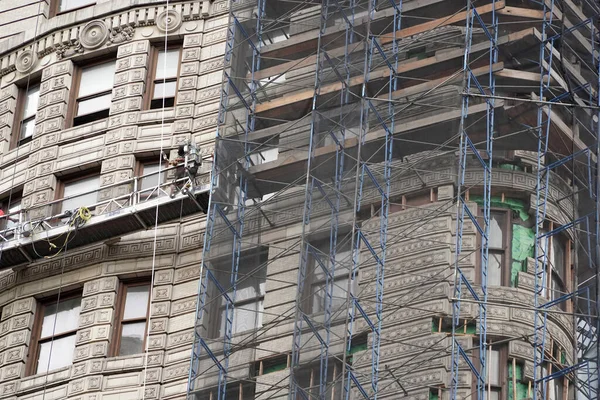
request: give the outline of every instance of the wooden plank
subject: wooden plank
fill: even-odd
[[[459,119],[462,114],[460,109],[441,113],[433,117],[427,117],[401,124],[397,124],[394,131],[395,136],[417,129],[426,127]],[[258,174],[272,170],[276,168],[295,166],[305,163],[308,158],[307,154],[303,153],[266,163],[257,165],[250,167],[249,172],[256,175],[257,179],[262,179]],[[325,157],[334,153],[339,149],[337,145],[333,144],[315,149],[314,157]],[[367,144],[373,141],[381,140],[386,137],[386,132],[384,128],[368,132],[365,138],[365,143]],[[469,107],[468,115],[473,115],[487,112],[487,103],[481,103]],[[344,140],[344,150],[349,151],[353,148],[358,146],[358,139],[354,137]],[[504,106],[502,99],[495,102],[495,108],[500,108]]]
[[[313,30],[296,35],[285,41],[265,46],[261,49],[261,57],[280,58],[290,56],[300,51],[308,50],[312,47],[315,48],[318,35],[318,29]],[[434,6],[446,0],[412,0],[403,6],[403,13],[408,13],[415,10]],[[388,18],[393,15],[393,7],[389,7],[378,10],[376,14],[376,18],[373,22],[383,19]],[[337,24],[337,25],[326,28],[325,37],[329,37],[345,30],[344,26]],[[356,18],[354,22],[355,27],[367,24],[369,17],[368,15],[363,15]]]
[[[432,21],[401,30],[396,33],[397,38],[408,37],[418,33],[422,33],[435,28],[453,24],[466,19],[466,11],[453,16],[440,18]],[[286,71],[311,65],[316,63],[317,55],[312,55],[301,60],[294,60],[256,72],[255,75],[256,79],[261,79],[272,76],[276,76]],[[345,47],[341,46],[328,52],[329,54],[334,56],[343,55],[345,51]],[[477,8],[478,14],[485,14],[492,11],[492,4]],[[385,34],[380,37],[381,45],[392,42],[392,34]],[[353,49],[348,52],[350,53],[364,50],[362,42]],[[504,7],[504,1],[496,2],[496,9],[500,9]],[[303,47],[294,51],[305,50]]]
[[[255,112],[258,113],[281,107],[312,98],[315,89],[311,88],[293,92],[272,100],[267,101],[256,106]],[[464,49],[456,49],[442,54],[420,60],[410,61],[399,65],[396,73],[400,74],[426,67],[458,57],[464,56]],[[520,40],[534,33],[534,29],[528,29],[512,33],[498,39],[498,44],[501,45]],[[379,79],[389,76],[390,69],[386,66],[370,72],[370,80]],[[340,90],[343,86],[341,82],[335,82],[324,86],[320,89],[322,94],[330,93]],[[489,48],[489,44],[486,42],[472,46],[471,53],[480,51],[484,51]],[[361,75],[350,79],[349,85],[352,86],[362,84],[364,77]]]
[[[498,72],[497,75],[499,77],[519,80],[530,81],[534,82],[539,83],[540,78],[540,74],[538,73],[523,71],[511,69],[505,69]]]
[[[429,82],[419,84],[392,92],[392,98],[395,99],[410,96],[417,94],[426,92],[435,88],[443,84],[450,84],[462,80],[462,72],[454,77],[451,75],[436,79]],[[472,72],[475,76],[481,76],[489,73],[489,66],[485,66],[479,68],[473,69]],[[492,70],[496,73],[502,70],[504,66],[503,62],[500,62],[493,65]],[[377,96],[378,99],[386,100],[388,98],[388,94]]]
[[[299,60],[294,60],[258,71],[255,72],[254,76],[256,80],[279,75],[285,72],[307,67],[312,65],[316,65],[316,55],[312,55]],[[327,52],[330,57],[337,57],[345,54],[345,47],[340,47]],[[364,50],[364,42],[358,42],[350,45],[349,53],[351,53]],[[246,77],[252,77],[249,72]]]
[[[429,31],[438,28],[466,21],[467,15],[471,11],[464,11],[453,15],[437,19],[424,23],[413,26],[408,28],[402,29],[395,34],[396,39],[404,38]],[[479,15],[483,15],[492,12],[494,9],[499,10],[505,7],[505,1],[499,1],[495,3],[477,7],[476,10]],[[392,42],[394,34],[385,34],[380,36],[381,43],[384,44]]]
[[[502,9],[498,10],[498,14],[506,16],[511,16],[515,17],[532,19],[539,20],[543,20],[544,16],[543,11],[517,7],[507,6]],[[545,14],[550,15],[550,11]]]

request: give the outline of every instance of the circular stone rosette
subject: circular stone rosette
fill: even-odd
[[[92,21],[88,23],[81,29],[79,37],[79,41],[84,49],[94,49],[98,48],[104,44],[108,37],[109,32],[108,29],[103,21]]]
[[[156,25],[160,31],[166,32],[167,31],[172,31],[176,30],[181,26],[182,22],[181,17],[179,13],[173,10],[167,10],[169,11],[164,11],[157,16],[156,21]]]
[[[27,49],[20,53],[17,57],[15,62],[15,66],[16,70],[22,73],[29,72],[33,67],[35,65],[36,59],[35,55],[31,49]]]

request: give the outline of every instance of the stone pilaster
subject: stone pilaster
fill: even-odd
[[[143,95],[145,91],[148,66],[150,44],[148,40],[142,40],[124,44],[119,46],[117,54],[116,74],[112,96],[112,102],[110,112],[111,116],[124,113],[138,111],[142,110]]]
[[[33,325],[35,308],[37,303],[33,297],[27,297],[13,302],[3,307],[0,323],[0,383],[0,393],[11,393],[14,389],[14,380],[19,379],[25,376],[25,365],[29,349],[29,341]]]
[[[17,98],[18,94],[18,86],[11,84],[0,90],[0,155],[8,153],[11,139],[12,130],[15,118]]]
[[[193,120],[192,131],[196,142],[212,141],[214,138],[219,106],[219,101],[223,71],[224,60],[222,55],[225,50],[227,21],[219,18],[215,18],[205,21],[205,31],[201,39],[201,47],[198,54],[198,69],[197,88]]]
[[[76,340],[76,346],[74,358],[75,370],[81,373],[90,373],[97,367],[93,362],[86,364],[86,367],[80,367],[80,364],[89,360],[100,359],[107,357],[112,334],[112,330],[114,318],[117,294],[118,281],[117,277],[108,277],[87,282],[84,285],[79,322],[79,327]]]
[[[34,141],[42,136],[46,136],[43,141],[36,142],[33,146],[34,149],[48,146],[57,143],[59,138],[59,132],[64,129],[67,115],[67,111],[69,96],[73,83],[72,79],[74,66],[71,60],[66,60],[50,66],[44,69],[42,73],[42,80],[40,86],[40,96],[38,106],[38,112],[36,118],[36,126],[34,136]]]

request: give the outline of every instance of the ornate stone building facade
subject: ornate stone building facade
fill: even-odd
[[[197,142],[205,155],[210,154],[216,121],[228,16],[227,2],[192,1],[171,3],[168,8],[164,2],[104,1],[91,2],[17,2],[0,10],[2,21],[21,21],[0,26],[1,39],[0,200],[5,214],[20,209],[33,211],[26,218],[48,217],[55,210],[46,203],[77,193],[76,182],[83,182],[80,190],[97,192],[82,202],[99,203],[132,192],[131,178],[156,171],[162,149],[167,154],[189,138]],[[195,315],[204,214],[200,212],[179,220],[179,211],[177,221],[158,226],[157,237],[152,229],[126,235],[113,242],[99,242],[18,266],[12,265],[1,271],[0,398],[5,399],[132,399],[185,398]],[[174,84],[165,91],[167,108],[154,108],[146,93],[159,85],[163,59],[175,64]],[[136,337],[146,329],[125,322],[125,292],[147,304],[151,295],[153,306],[133,319],[142,325],[148,323],[147,352]],[[60,300],[70,311],[49,310],[58,297],[76,299],[73,304]],[[48,330],[55,335],[52,360],[44,352]],[[132,340],[134,348],[115,348],[115,338]],[[60,341],[62,329],[67,329],[72,340],[65,339],[66,349]],[[166,35],[171,59],[162,52]],[[57,327],[47,320],[58,314]],[[50,361],[47,375],[42,361]],[[15,239],[4,232],[3,241]],[[4,220],[2,228],[15,224]]]
[[[176,207],[166,212],[174,171],[161,172],[181,144],[194,142],[205,161],[196,184],[208,185],[221,99],[224,63],[230,24],[229,1],[212,0],[39,0],[16,0],[9,8],[0,3],[0,205],[5,215],[0,230],[0,400],[57,400],[186,399],[188,394],[192,348],[200,333],[214,353],[222,355],[223,338],[230,323],[236,349],[229,358],[227,395],[219,394],[219,372],[204,353],[194,380],[194,399],[288,399],[297,303],[318,320],[324,303],[338,311],[332,322],[329,373],[320,384],[329,388],[318,396],[319,365],[307,361],[292,374],[303,398],[344,399],[344,374],[349,367],[367,387],[372,369],[372,333],[365,319],[356,322],[353,346],[346,348],[348,300],[359,292],[367,314],[372,315],[377,301],[377,270],[365,247],[360,248],[360,271],[353,271],[349,234],[358,220],[365,236],[377,241],[380,197],[372,184],[362,193],[362,208],[339,214],[338,276],[319,275],[315,256],[304,284],[298,276],[305,187],[301,185],[279,192],[282,183],[296,178],[309,142],[308,121],[299,114],[307,105],[294,103],[314,81],[314,60],[289,67],[283,78],[272,71],[259,78],[281,84],[267,90],[274,100],[265,101],[256,112],[269,121],[251,138],[259,144],[274,139],[248,163],[260,195],[250,197],[264,204],[261,215],[248,221],[239,273],[246,278],[237,289],[235,323],[228,322],[224,303],[213,291],[201,321],[196,318],[207,210],[189,209],[179,192],[173,201]],[[390,240],[386,255],[384,324],[381,331],[379,399],[451,399],[451,342],[455,265],[476,287],[481,281],[478,253],[482,237],[468,220],[461,235],[464,257],[457,261],[457,177],[460,173],[456,153],[411,144],[393,164],[388,225]],[[501,142],[494,156],[487,325],[489,374],[485,381],[492,400],[532,398],[535,267],[534,263],[537,155],[530,139]],[[438,111],[459,104],[460,85],[455,80],[436,91],[415,84],[434,59],[449,63],[462,60],[465,33],[459,20],[406,35],[425,44],[402,49],[406,71],[417,75],[397,102],[421,101],[396,128],[414,143],[427,134],[446,134],[461,116]],[[546,373],[573,364],[577,358],[573,300],[554,305],[545,324],[549,339]],[[551,239],[547,248],[551,258],[543,295],[550,301],[577,289],[575,237],[567,230]],[[286,27],[275,27],[265,47],[266,69],[276,69],[278,57],[289,57],[295,42],[310,42],[318,29],[320,10],[309,7],[290,13]],[[580,211],[573,203],[576,184],[554,172],[548,182],[547,231],[576,219]],[[536,17],[515,3],[505,14],[522,24],[502,29],[498,41],[514,60],[524,57],[536,37]],[[461,308],[460,341],[474,361],[478,358],[477,303],[464,301]],[[463,188],[470,211],[481,219],[482,173],[474,156],[468,158]],[[495,71],[506,87],[534,85],[540,79],[512,64],[510,72],[500,61]],[[406,10],[420,21],[442,18],[448,10],[436,11],[439,1],[406,1]],[[546,383],[548,400],[573,399],[576,391],[571,374]],[[104,218],[105,235],[73,228],[81,206],[92,211],[90,220]],[[454,398],[474,398],[476,384],[463,361]],[[498,100],[498,112],[509,125],[528,114],[508,101]],[[315,229],[310,245],[322,254],[331,256],[327,234]],[[217,239],[211,265],[224,288],[229,279],[218,253]],[[557,123],[573,146],[580,145],[577,123]],[[329,206],[316,196],[313,225],[328,219]],[[317,361],[320,344],[307,341],[304,356]],[[321,157],[334,152],[339,139],[323,139]],[[136,222],[118,229],[124,209],[138,215]],[[325,300],[321,292],[328,278],[336,282],[332,298]],[[439,71],[426,70],[422,75],[437,85]],[[587,8],[574,4],[569,16],[582,14]],[[473,101],[472,112],[481,112],[483,102]],[[363,398],[354,386],[349,398]]]

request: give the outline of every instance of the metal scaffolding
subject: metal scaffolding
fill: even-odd
[[[532,362],[524,359],[521,380],[531,382],[526,397],[547,400],[566,382],[580,399],[598,397],[597,361],[589,353],[597,345],[598,317],[596,275],[598,260],[598,140],[600,129],[600,39],[596,27],[600,8],[587,0],[576,6],[570,0],[529,1],[526,7],[508,0],[428,2],[430,8],[416,2],[364,0],[282,1],[231,1],[208,215],[206,222],[193,349],[188,384],[189,399],[269,398],[310,399],[376,399],[414,392],[437,398],[490,398],[490,354],[494,344],[518,341],[532,348]],[[535,216],[533,254],[509,280],[513,288],[527,288],[526,275],[532,275],[530,304],[504,304],[511,309],[526,308],[528,333],[497,341],[498,333],[489,334],[488,312],[500,302],[491,296],[489,281],[492,210],[506,199],[494,171],[516,151],[527,152],[534,161],[527,167],[535,182],[529,213]],[[423,288],[413,287],[400,297],[385,297],[390,248],[404,240],[421,239],[414,232],[437,216],[452,215],[453,237],[444,244],[453,257],[452,268],[420,278]],[[438,175],[423,180],[418,169],[424,162],[445,156],[455,156],[453,193],[411,226],[391,227],[391,206],[407,205],[401,189],[393,185],[412,172],[427,186],[442,180]],[[417,303],[419,298],[437,287],[447,291],[447,309],[428,313],[440,321],[430,347],[412,351],[410,360],[391,368],[382,361],[382,345],[408,346],[383,334],[403,322],[390,320]],[[299,260],[293,298],[263,325],[262,309],[245,310],[237,290],[283,258],[294,255]],[[261,383],[238,366],[269,354],[287,357],[285,378]],[[405,382],[414,366],[447,356],[448,379],[434,387]],[[572,258],[562,278],[554,270],[553,239],[568,236]],[[574,352],[556,345],[548,326],[562,324],[571,317]],[[292,335],[290,351],[277,351],[259,343],[282,326]],[[255,328],[242,333],[235,322],[253,312]],[[302,209],[285,215],[277,209],[302,196]],[[281,233],[289,237],[284,249],[269,248],[268,242]],[[562,199],[552,185],[568,188]],[[280,227],[297,222],[298,226],[288,232]],[[555,289],[555,275],[565,290]],[[433,46],[436,54],[430,55],[425,47]],[[513,358],[513,391],[516,370]]]

